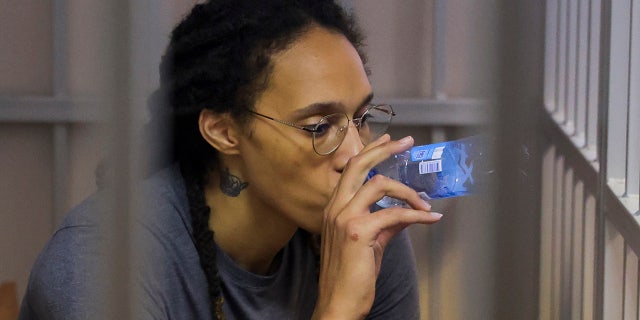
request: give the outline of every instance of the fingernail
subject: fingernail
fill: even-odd
[[[428,211],[429,211],[433,208],[432,207],[428,202],[423,200],[423,204],[424,203],[427,210]]]
[[[408,144],[412,143],[413,139],[411,136],[408,136],[398,141],[402,144]]]
[[[435,212],[430,212],[431,216],[436,219],[440,219],[443,215],[441,213]]]

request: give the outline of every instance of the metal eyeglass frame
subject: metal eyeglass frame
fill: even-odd
[[[362,115],[358,118],[350,119],[346,113],[335,113],[324,116],[317,123],[312,125],[302,126],[291,122],[278,119],[262,114],[252,110],[248,111],[255,115],[301,130],[314,134],[318,132],[319,132],[318,128],[323,120],[329,117],[337,115],[343,115],[347,120],[346,126],[341,127],[337,130],[341,131],[348,130],[350,122],[353,121],[354,125],[359,133],[362,120],[373,108],[384,106],[389,108],[391,115],[388,126],[390,125],[392,117],[396,115],[391,105],[385,104],[370,104],[366,109]],[[342,140],[334,147],[330,151],[323,153],[319,152],[316,148],[315,141],[315,134],[312,143],[314,150],[317,154],[322,156],[330,154],[337,150],[344,140],[345,135],[342,136]]]

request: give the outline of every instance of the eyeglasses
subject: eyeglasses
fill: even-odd
[[[349,127],[349,123],[352,121],[357,129],[361,140],[364,145],[368,144],[384,134],[387,130],[391,122],[392,117],[396,115],[390,105],[383,104],[379,105],[368,105],[361,116],[352,120],[344,113],[338,113],[330,114],[321,118],[316,124],[310,125],[300,125],[290,122],[276,119],[254,111],[250,111],[252,114],[295,128],[311,133],[313,146],[315,152],[320,155],[328,155],[334,152],[343,142]]]

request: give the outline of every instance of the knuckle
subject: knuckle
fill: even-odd
[[[348,228],[349,222],[349,220],[343,215],[338,215],[333,221],[334,225],[339,229],[344,229]]]
[[[385,176],[380,174],[377,174],[370,179],[371,183],[378,185],[387,185],[390,180],[389,178]]]
[[[357,155],[350,158],[349,159],[346,164],[346,168],[356,168],[362,165],[363,159],[361,155]]]
[[[346,235],[350,236],[359,234],[359,225],[353,220],[349,220],[351,221],[346,222],[343,229]]]

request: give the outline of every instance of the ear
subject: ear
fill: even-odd
[[[223,154],[231,155],[239,153],[239,129],[234,120],[230,117],[229,113],[217,113],[207,109],[205,109],[200,112],[199,121],[199,129],[202,136],[209,144]]]

